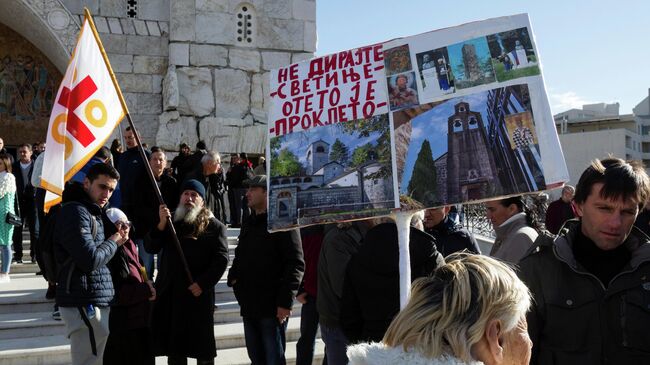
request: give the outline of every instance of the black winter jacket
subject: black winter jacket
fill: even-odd
[[[146,184],[151,184],[148,177],[146,180],[139,178],[146,167],[147,160],[143,162],[139,151],[139,147],[134,147],[128,149],[121,154],[120,160],[117,166],[120,175],[120,179],[119,183],[121,192],[121,208],[128,217],[133,217],[133,209],[136,203],[136,196]],[[150,156],[149,152],[145,150],[145,154],[148,160]]]
[[[110,261],[117,249],[117,243],[111,240],[105,239],[102,218],[102,209],[97,205],[92,203],[80,183],[66,185],[64,203],[57,214],[57,221],[62,222],[55,227],[54,238],[54,252],[59,269],[56,292],[56,303],[62,307],[76,307],[91,304],[101,307],[108,307],[115,296],[111,274],[106,264]]]
[[[650,239],[635,227],[623,244],[630,250],[632,260],[608,283],[603,283],[576,261],[573,251],[576,233],[580,226],[578,221],[567,221],[557,238],[546,234],[540,235],[535,243],[536,249],[520,261],[520,276],[530,289],[533,297],[533,305],[527,316],[529,333],[533,344],[533,355],[530,364],[587,365],[633,365],[650,364],[650,336],[648,332],[650,325]]]
[[[339,328],[340,308],[344,282],[347,266],[353,254],[357,252],[367,231],[367,227],[364,222],[354,222],[348,227],[339,227],[335,225],[329,225],[325,226],[325,234],[319,258],[318,272],[317,299],[317,308],[319,315],[319,322],[324,326]]]
[[[350,343],[365,342],[371,341],[380,342],[393,318],[400,311],[399,278],[399,251],[397,227],[394,223],[385,223],[376,226],[369,230],[358,252],[353,255],[348,265],[344,283],[340,317],[340,324],[343,331]],[[436,248],[435,241],[431,235],[411,227],[410,234],[410,246],[411,280],[430,275],[436,268],[444,264],[444,260]]]
[[[453,253],[465,250],[467,250],[472,253],[479,254],[481,253],[477,242],[473,235],[466,229],[462,225],[455,222],[447,216],[446,216],[442,222],[430,229],[425,229],[426,233],[432,235],[435,239],[438,251],[445,257]]]
[[[130,236],[135,239],[142,239],[156,226],[159,220],[159,201],[146,171],[142,170],[137,181],[143,181],[142,187],[135,196],[135,203],[132,210],[132,215],[129,216],[133,223],[134,228]],[[171,212],[175,210],[178,204],[180,192],[176,179],[165,174],[160,177],[160,183],[159,187],[163,200]]]
[[[267,213],[250,216],[242,226],[238,244],[235,250],[235,257],[228,275],[228,285],[233,287],[235,295],[241,308],[240,312],[243,317],[260,318],[276,317],[278,307],[290,309],[301,282],[304,271],[304,262],[301,242],[299,231],[295,229],[290,231],[270,233],[267,230]]]

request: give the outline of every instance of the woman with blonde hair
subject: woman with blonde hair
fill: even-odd
[[[6,282],[10,282],[9,273],[12,256],[12,250],[11,246],[13,234],[14,226],[6,222],[7,213],[15,214],[16,185],[14,176],[11,172],[12,166],[11,161],[8,154],[0,153],[0,250],[1,254],[0,283]]]
[[[529,363],[532,344],[528,335],[525,316],[530,306],[530,294],[526,286],[506,264],[485,256],[459,253],[448,256],[447,263],[436,270],[432,276],[419,279],[414,283],[410,300],[402,311],[394,318],[381,343],[361,344],[347,348],[351,365],[414,364],[445,365],[459,364],[516,365]]]

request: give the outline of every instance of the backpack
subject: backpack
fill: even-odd
[[[60,269],[55,256],[55,230],[60,210],[63,205],[72,204],[79,204],[75,202],[68,202],[51,207],[46,225],[41,228],[39,237],[35,252],[38,265],[41,270],[44,277],[48,282],[53,283],[57,281],[57,277]],[[91,215],[92,223],[92,232],[93,240],[97,234],[97,226],[96,219]],[[65,266],[66,262],[61,266]]]

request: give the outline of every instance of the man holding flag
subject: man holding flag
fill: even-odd
[[[111,166],[99,163],[92,166],[87,172],[82,185],[77,183],[68,185],[65,193],[70,201],[63,204],[57,215],[65,224],[57,225],[54,232],[54,251],[58,267],[56,301],[59,306],[68,336],[71,340],[72,364],[101,364],[108,333],[109,306],[114,294],[111,276],[106,264],[113,256],[117,248],[128,239],[129,230],[126,225],[108,239],[104,237],[101,215],[119,180],[119,173]],[[47,134],[47,148],[44,158],[40,186],[47,190],[45,201],[45,210],[60,202],[65,185],[94,155],[101,148],[128,111],[88,10],[68,67],[55,98]]]

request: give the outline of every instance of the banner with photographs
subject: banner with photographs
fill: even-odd
[[[537,50],[528,17],[524,14],[466,24],[317,58],[272,71],[270,77],[269,143],[267,153],[269,157],[269,230],[279,230],[314,224],[354,220],[390,214],[395,209],[409,210],[490,199],[509,195],[539,191],[561,186],[569,178],[545,90]]]

